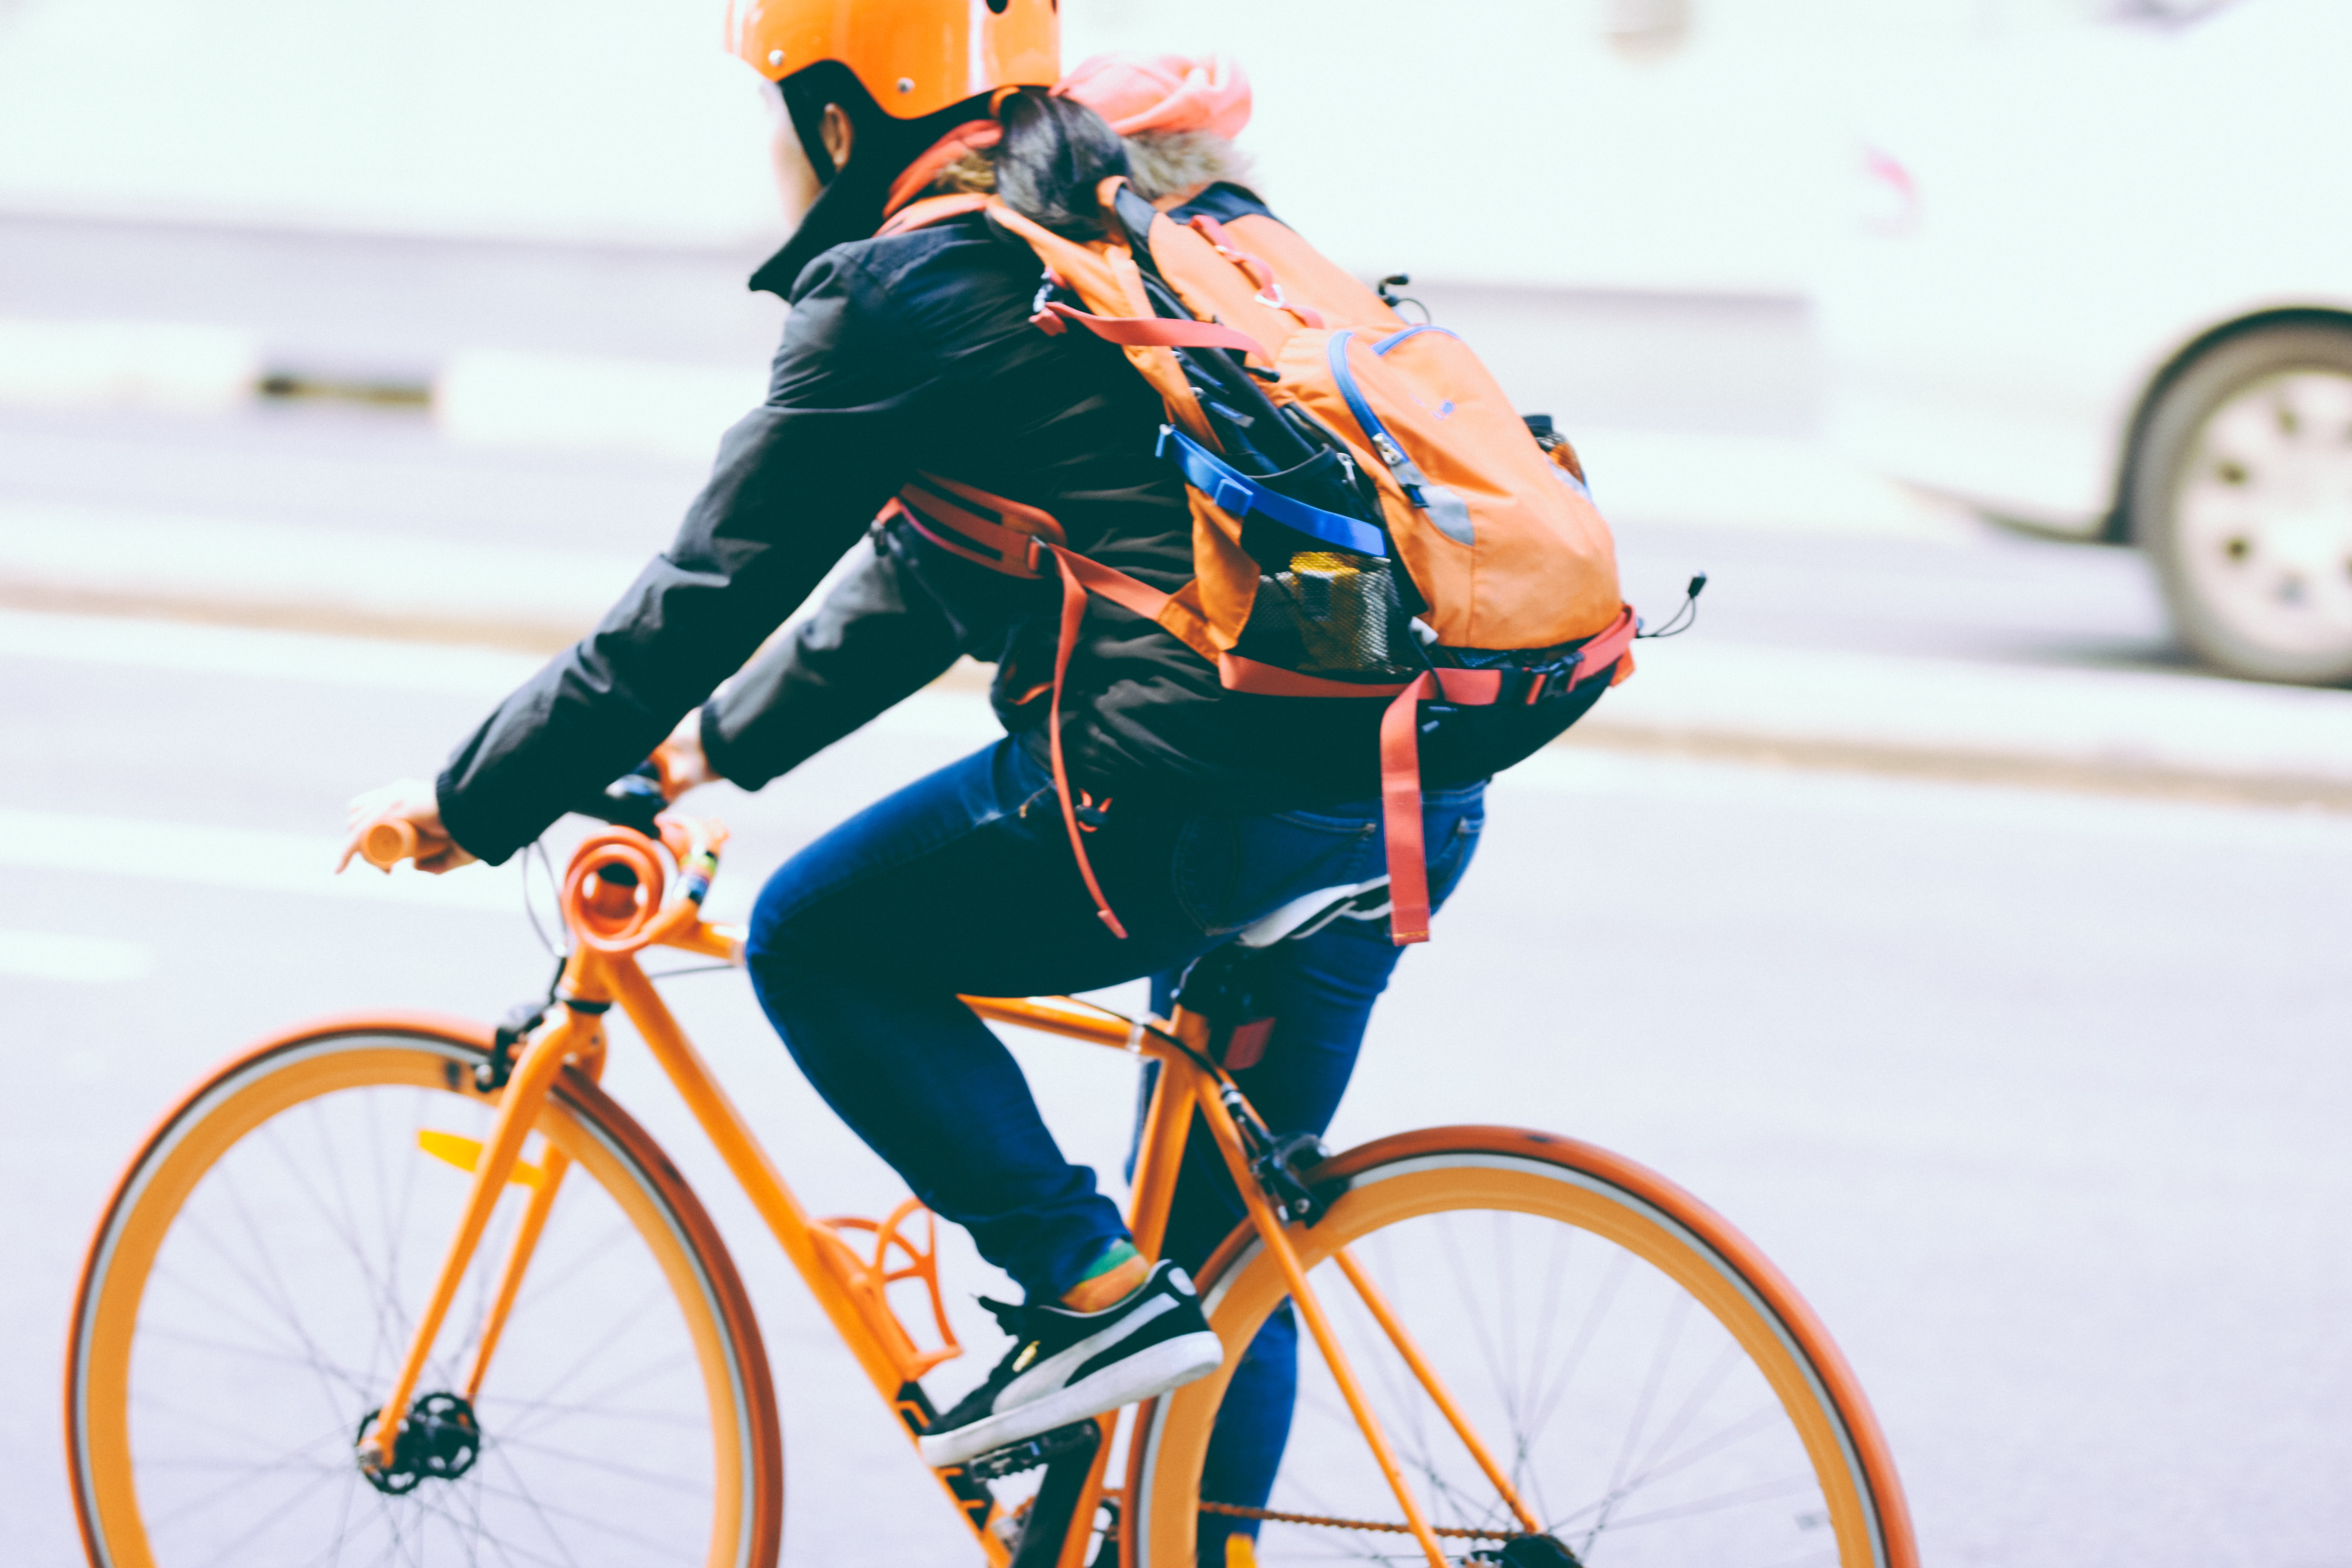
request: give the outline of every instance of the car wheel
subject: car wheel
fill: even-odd
[[[2196,654],[2229,673],[2262,679],[2312,684],[2352,683],[2352,330],[2300,325],[2262,330],[2227,340],[2198,358],[2161,392],[2146,425],[2126,482],[2135,539],[2155,561],[2178,634]]]

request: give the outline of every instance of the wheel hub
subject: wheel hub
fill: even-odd
[[[390,1462],[381,1462],[376,1447],[368,1441],[382,1412],[373,1409],[361,1418],[357,1433],[359,1467],[373,1489],[388,1495],[404,1495],[428,1479],[453,1480],[469,1470],[479,1455],[481,1433],[469,1402],[454,1393],[436,1392],[418,1396],[395,1439]]]
[[[2189,549],[2185,563],[2209,608],[2245,639],[2284,653],[2325,652],[2352,645],[2352,377],[2327,372],[2300,371],[2259,381],[2229,399],[2207,421],[2177,503]]]

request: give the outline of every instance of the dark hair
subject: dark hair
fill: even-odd
[[[996,114],[1003,132],[1002,141],[989,152],[998,195],[1014,210],[1056,234],[1080,240],[1100,238],[1104,231],[1104,216],[1096,193],[1102,179],[1129,173],[1123,139],[1094,110],[1072,100],[1024,89],[1006,98]]]

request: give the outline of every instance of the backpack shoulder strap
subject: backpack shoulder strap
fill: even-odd
[[[1084,245],[1057,235],[1016,212],[999,198],[990,198],[985,208],[993,223],[1027,242],[1054,278],[1078,296],[1095,316],[1110,321],[1149,321],[1157,320],[1137,267],[1127,247],[1104,241]],[[1126,333],[1127,341],[1104,331],[1100,333],[1119,344],[1129,361],[1160,395],[1171,421],[1199,439],[1214,444],[1215,440],[1190,383],[1161,334]],[[1058,332],[1066,314],[1042,310],[1041,328]]]

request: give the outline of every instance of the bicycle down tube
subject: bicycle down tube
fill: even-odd
[[[521,1163],[525,1142],[560,1075],[568,1068],[596,1076],[605,1049],[602,1016],[615,1005],[628,1017],[881,1396],[895,1409],[912,1440],[933,1415],[918,1379],[940,1354],[918,1355],[880,1293],[848,1272],[859,1267],[827,1223],[808,1215],[639,965],[636,952],[656,943],[740,963],[740,935],[661,902],[662,872],[650,857],[632,852],[634,913],[616,924],[614,906],[590,938],[592,900],[616,900],[577,869],[564,889],[566,920],[579,937],[564,967],[551,1020],[522,1042],[488,1139],[473,1158],[473,1180],[462,1217],[362,1458],[388,1466],[427,1359],[507,1184],[520,1180],[531,1192],[497,1283],[467,1383],[468,1398],[479,1392],[563,1174],[564,1162],[551,1148],[537,1168]],[[1169,1025],[1150,1026],[1069,998],[964,999],[982,1018],[1127,1051],[1160,1065],[1138,1154],[1129,1222],[1139,1252],[1158,1257],[1193,1110],[1201,1110],[1262,1243],[1282,1270],[1296,1305],[1432,1568],[1446,1568],[1443,1551],[1286,1237],[1285,1222],[1258,1184],[1235,1113],[1255,1121],[1233,1082],[1201,1053],[1208,1028],[1181,1008]],[[1340,1268],[1514,1513],[1532,1529],[1530,1515],[1403,1329],[1343,1256]],[[1055,1568],[1080,1568],[1101,1500],[1117,1412],[1110,1414],[1066,1521]],[[993,1568],[1007,1568],[1013,1553],[994,1530],[995,1502],[988,1489],[958,1467],[935,1472]]]

